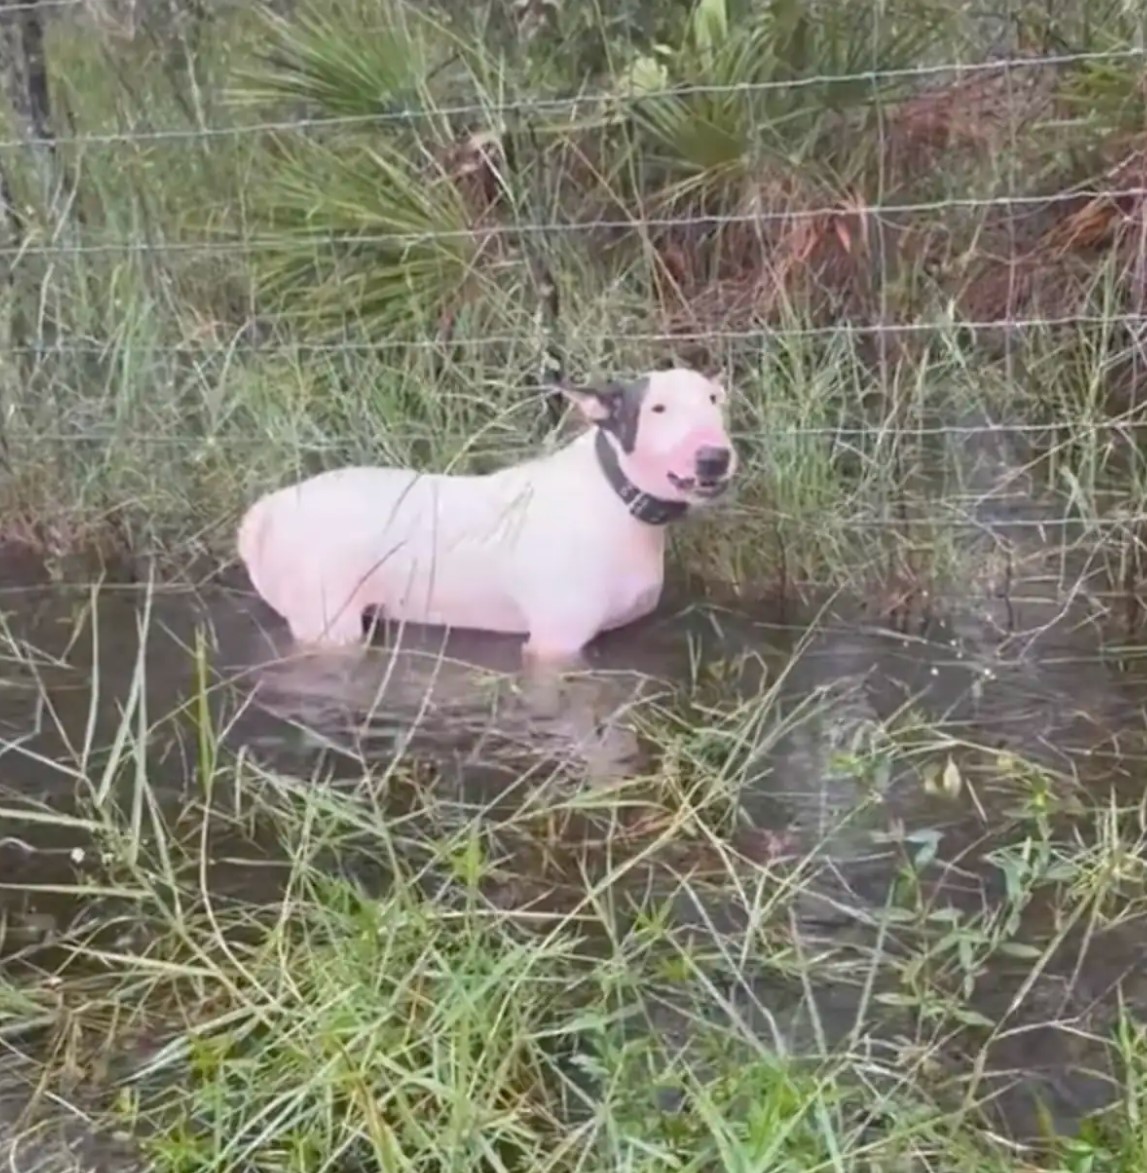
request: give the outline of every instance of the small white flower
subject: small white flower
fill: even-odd
[[[84,861],[86,856],[83,848],[77,846],[72,849],[70,853],[70,858],[73,864],[78,865],[82,864]]]

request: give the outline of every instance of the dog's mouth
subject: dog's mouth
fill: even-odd
[[[691,477],[681,477],[669,471],[668,478],[675,489],[682,493],[698,499],[713,499],[723,494],[729,486],[730,481],[728,477],[713,478]]]

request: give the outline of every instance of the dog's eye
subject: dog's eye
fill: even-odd
[[[655,413],[664,413],[666,409],[666,405],[658,403],[652,406],[651,411]]]
[[[710,397],[711,404],[716,405],[718,401],[718,397],[716,393],[712,393]]]

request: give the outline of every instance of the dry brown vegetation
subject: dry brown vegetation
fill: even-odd
[[[1003,69],[931,89],[905,102],[888,117],[873,169],[877,179],[844,200],[826,186],[810,184],[790,174],[756,183],[733,212],[738,222],[711,228],[687,224],[658,233],[657,246],[665,277],[659,284],[666,323],[681,332],[742,331],[799,317],[816,326],[843,324],[892,327],[916,321],[924,300],[953,303],[959,320],[1005,325],[1017,318],[1067,318],[1087,312],[1101,267],[1110,261],[1112,285],[1126,314],[1145,312],[1147,137],[1116,136],[1094,153],[1116,160],[1086,180],[1074,179],[1066,167],[1033,183],[1025,178],[1046,166],[1043,140],[1069,112],[1057,105],[1057,72],[1047,69]],[[1008,156],[1012,173],[977,207],[974,193],[951,201],[934,194],[937,169],[973,177],[997,169],[1000,156]]]

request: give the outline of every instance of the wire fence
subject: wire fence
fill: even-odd
[[[156,51],[143,66],[86,32],[86,0],[40,0],[0,6],[0,28],[50,17],[64,32],[47,42],[46,66],[61,99],[7,62],[8,120],[0,139],[0,271],[8,282],[0,367],[10,367],[3,418],[8,470],[21,493],[45,447],[76,452],[64,491],[85,499],[105,475],[104,505],[127,481],[156,495],[187,497],[199,466],[242,462],[228,483],[227,509],[283,474],[284,453],[337,462],[381,432],[433,464],[528,450],[538,404],[535,354],[552,341],[533,321],[538,259],[563,290],[557,337],[575,371],[614,365],[622,373],[670,360],[720,367],[734,392],[736,432],[749,446],[747,486],[734,511],[779,519],[791,547],[805,525],[819,526],[836,556],[843,532],[1026,532],[1063,550],[1085,538],[1112,560],[1137,559],[1147,500],[1140,403],[1147,388],[1147,132],[1144,32],[1044,52],[962,47],[959,60],[891,61],[843,70],[830,56],[780,76],[707,76],[698,68],[637,86],[631,72],[558,86],[471,86],[471,99],[427,73],[413,91],[434,96],[424,106],[366,90],[338,49],[307,79],[304,57],[280,57],[277,84],[236,96],[214,57],[231,34],[222,8],[197,33],[190,56]],[[693,145],[708,132],[739,149],[707,169]],[[268,271],[293,297],[289,313],[266,295]],[[511,159],[508,138],[521,133],[532,155]],[[262,384],[287,378],[279,405]],[[785,118],[815,138],[786,138]]]
[[[796,91],[864,82],[919,81],[950,82],[980,75],[1053,69],[1073,65],[1143,61],[1147,47],[1129,46],[1121,49],[1026,56],[1003,56],[983,61],[955,62],[882,70],[820,75],[781,81],[765,81],[642,88],[638,93],[618,88],[568,96],[436,105],[432,109],[414,106],[362,114],[315,116],[245,122],[214,126],[176,127],[157,129],[135,128],[122,132],[40,137],[34,135],[0,140],[0,151],[11,151],[37,145],[83,148],[168,143],[200,144],[205,140],[287,132],[291,134],[446,119],[490,119],[515,114],[563,114],[571,118],[603,107],[632,105],[661,97],[741,96]],[[59,7],[82,8],[87,0],[53,0]],[[43,7],[37,3],[7,7],[6,12]]]
[[[483,241],[510,236],[553,235],[682,228],[706,231],[742,225],[763,226],[773,223],[791,223],[837,216],[847,209],[838,204],[812,208],[723,214],[719,216],[646,216],[631,218],[589,219],[574,223],[548,222],[493,225],[480,229]],[[875,203],[862,209],[866,215],[887,219],[965,209],[985,212],[994,209],[1051,208],[1061,204],[1077,204],[1082,197],[1092,201],[1113,201],[1142,198],[1147,192],[1143,185],[1094,189],[1078,185],[1069,190],[1036,196],[998,196],[975,199],[955,198],[918,203]],[[254,236],[247,239],[137,242],[124,239],[108,243],[55,243],[44,245],[30,244],[0,249],[0,257],[59,255],[158,253],[232,254],[236,251],[255,252],[282,246],[281,236]],[[400,248],[423,244],[475,239],[474,227],[422,233],[316,233],[312,242],[316,247],[381,245]]]
[[[475,909],[483,951],[506,916],[511,952],[485,966],[525,998],[542,972],[547,1002],[512,1018],[564,1090],[554,1108],[517,1076],[491,1113],[500,1153],[539,1126],[537,1151],[558,1152],[567,1100],[596,1154],[616,1132],[625,1151],[714,1146],[727,1078],[696,1121],[684,1114],[705,1084],[681,1066],[692,1022],[718,1018],[690,995],[687,965],[670,1001],[645,922],[676,926],[708,999],[739,1012],[721,1041],[736,1059],[812,1031],[821,1068],[830,1035],[866,1066],[846,1104],[866,1157],[979,1153],[1002,1164],[1039,1155],[986,1106],[1024,1063],[967,1049],[1040,1029],[1035,1063],[1052,1054],[1045,1017],[1076,1032],[1062,1068],[1129,1071],[1128,1055],[1083,1054],[1079,1037],[1130,1039],[1121,1021],[1096,1017],[1104,989],[1134,1010],[1142,929],[1110,935],[1140,911],[1147,720],[1147,59],[1143,39],[1123,47],[714,82],[680,81],[634,94],[602,81],[511,99],[460,101],[448,90],[427,110],[363,93],[371,30],[351,27],[305,54],[280,57],[281,81],[300,85],[246,122],[219,95],[231,30],[221,15],[189,56],[161,40],[126,51],[90,33],[88,0],[0,1],[0,64],[8,125],[0,127],[0,595],[5,759],[15,960],[34,962],[36,1032],[71,990],[44,976],[35,949],[91,938],[93,896],[132,897],[133,933],[97,955],[109,974],[137,945],[177,975],[190,933],[209,921],[213,954],[232,955],[207,885],[222,881],[306,925],[312,873],[373,843],[361,796],[403,830],[359,887],[393,889],[407,874],[447,911],[414,946],[425,953]],[[552,713],[517,724],[518,691],[463,675],[445,636],[394,640],[413,660],[295,661],[276,679],[283,627],[214,588],[235,558],[239,517],[263,493],[322,468],[395,462],[440,472],[487,471],[565,442],[546,414],[538,359],[555,348],[571,380],[625,379],[670,362],[722,372],[740,469],[722,505],[672,532],[672,571],[688,601],[603,650],[604,673],[577,680]],[[673,1035],[676,1054],[649,1112],[629,1091],[644,1055],[601,1034],[580,993],[568,1015],[536,959],[512,971],[534,924],[548,942],[569,922],[568,969],[584,952],[597,991],[603,951],[578,942],[622,939],[634,997],[610,960],[611,1001],[639,1003],[651,978],[650,1029]],[[298,1113],[231,1113],[252,1160],[341,1140],[292,1088]],[[789,865],[739,846],[744,829],[796,856],[799,902],[741,916],[735,899]],[[1014,109],[1013,79],[1093,67],[1074,76],[1094,102]],[[264,876],[274,843],[298,839],[305,872],[266,897],[233,830],[244,822]],[[828,113],[803,142],[747,125],[753,99],[785,94],[793,123],[820,103]],[[62,26],[37,68],[13,69],[14,26],[56,13]],[[10,550],[22,540],[71,588],[30,605]],[[146,1115],[153,1138],[167,1129],[166,1107],[136,1066],[125,1139]],[[785,941],[783,974],[725,963],[769,951],[736,939],[742,922]],[[856,1012],[834,992],[824,1030],[791,996],[844,979],[859,992]],[[178,1070],[191,1021],[224,1022],[217,998],[173,1027],[153,1071]],[[301,1016],[325,991],[296,953],[294,986],[271,1017]],[[533,561],[555,557],[585,504],[572,485]],[[525,164],[504,145],[505,122],[554,121]],[[619,548],[602,575],[624,601],[649,571]],[[873,929],[872,976],[855,982],[865,938],[849,927],[846,952],[819,945],[848,919]],[[278,799],[312,821],[312,790],[323,802],[323,850],[279,817]],[[1003,77],[998,109],[968,111],[961,85]],[[902,1045],[918,997],[917,1039],[959,1038],[959,1054]],[[298,557],[301,586],[331,546],[319,532]],[[398,1068],[373,1065],[372,1128]],[[1070,929],[1113,958],[1064,957]],[[1094,1105],[1096,1091],[1057,1081],[1053,1099]],[[846,84],[873,91],[838,111],[823,94]],[[837,970],[795,972],[792,957],[833,954]],[[801,0],[800,9],[884,10],[855,0]],[[566,1078],[567,1053],[592,1056],[594,1079]],[[887,1126],[893,1096],[913,1122],[908,1142]],[[862,1021],[886,997],[889,1046]],[[51,898],[50,935],[30,924],[38,892]],[[101,1010],[101,1071],[120,1040]],[[584,1110],[616,1083],[616,1117]],[[183,1100],[210,1108],[193,1065]],[[879,1070],[880,1102],[861,1115],[859,1098]],[[329,851],[336,823],[355,829],[347,851]],[[537,312],[548,282],[562,295],[550,318]],[[830,883],[799,891],[819,860]],[[674,1124],[645,1143],[646,1115]],[[179,1120],[169,1151],[197,1143]],[[205,823],[224,795],[224,835]],[[580,744],[554,751],[547,725]],[[582,584],[557,582],[557,610]],[[719,951],[695,948],[710,921]],[[876,985],[877,960],[904,966]],[[162,901],[140,885],[163,875]],[[619,1049],[639,1063],[609,1070]]]
[[[857,337],[905,334],[934,334],[958,330],[967,332],[1045,330],[1075,326],[1111,326],[1114,321],[1128,325],[1142,325],[1147,319],[1145,314],[1102,315],[1081,313],[1055,317],[967,320],[947,316],[931,321],[869,324],[859,323],[813,327],[786,326],[779,330],[765,326],[741,330],[669,331],[626,331],[626,342],[641,344],[705,342],[748,342],[774,339],[779,335],[792,339]],[[156,347],[163,353],[182,355],[210,352],[225,353],[247,350],[268,352],[283,351],[313,355],[362,354],[415,351],[439,352],[448,347],[476,351],[522,345],[522,334],[480,335],[457,342],[415,337],[366,341],[349,339],[332,342],[311,342],[304,339],[272,338],[244,343],[240,339],[180,342]],[[99,344],[53,340],[37,344],[10,344],[0,347],[4,352],[37,355],[64,354],[109,355],[119,350],[123,341],[114,339]]]

